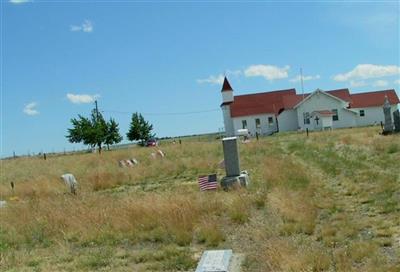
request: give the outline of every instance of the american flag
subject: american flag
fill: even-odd
[[[200,176],[198,179],[199,184],[200,188],[201,191],[210,190],[214,190],[218,188],[217,178],[216,174],[211,174],[213,175]]]

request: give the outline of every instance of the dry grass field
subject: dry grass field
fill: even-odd
[[[378,136],[380,128],[370,127],[311,133],[309,137],[302,133],[279,134],[240,145],[241,166],[250,172],[251,184],[247,189],[236,191],[198,192],[197,175],[216,173],[221,178],[225,172],[216,165],[223,158],[221,140],[184,140],[182,145],[163,142],[160,147],[166,154],[166,158],[154,160],[149,156],[153,149],[137,147],[94,154],[85,154],[50,157],[45,161],[40,158],[22,158],[1,161],[0,200],[8,200],[8,207],[0,209],[0,271],[193,271],[203,250],[219,248],[232,248],[234,252],[245,254],[242,271],[400,271],[400,135]],[[80,185],[77,196],[70,195],[58,176],[66,172],[74,173]],[[117,161],[133,157],[139,161],[139,165],[132,168],[120,168]],[[12,180],[16,187],[13,195],[9,185]]]

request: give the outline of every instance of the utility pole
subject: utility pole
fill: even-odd
[[[302,68],[300,68],[300,76],[301,82],[302,96],[303,101],[304,99],[304,88],[303,79],[303,75]]]
[[[97,118],[99,118],[98,107],[97,100],[95,100],[95,104],[96,114]]]
[[[95,107],[96,115],[96,119],[95,123],[96,122],[95,126],[97,127],[97,125],[99,122],[99,117],[98,104],[96,99],[95,102]],[[99,155],[101,152],[101,143],[96,144],[98,145]]]

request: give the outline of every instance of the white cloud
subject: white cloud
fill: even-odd
[[[378,80],[372,83],[374,84],[371,84],[375,87],[386,87],[388,85],[388,81],[384,80]]]
[[[394,83],[400,85],[400,79],[396,80],[395,79]]]
[[[81,31],[84,32],[89,33],[93,31],[94,27],[93,28],[93,23],[89,20],[84,20],[84,22],[80,25],[71,25],[70,27],[70,31],[75,32]]]
[[[400,74],[400,67],[395,65],[390,65],[382,66],[384,65],[363,64],[359,64],[352,70],[346,73],[334,75],[333,80],[341,82],[350,80],[363,79],[378,78],[380,77],[391,76]]]
[[[350,86],[353,87],[363,87],[369,85],[364,81],[359,81],[351,80],[350,82]]]
[[[212,75],[207,78],[203,79],[199,79],[198,78],[197,83],[204,83],[217,84],[221,85],[223,83],[224,77],[222,74],[218,74],[220,75],[214,76]]]
[[[320,79],[320,75],[316,75],[314,76],[303,76],[303,81],[307,81],[312,80]],[[301,75],[297,75],[297,76],[289,80],[291,82],[297,82],[301,81]]]
[[[30,2],[33,2],[30,0],[9,0],[9,3],[16,4],[22,4]]]
[[[38,115],[39,113],[39,111],[35,108],[37,107],[37,103],[36,102],[32,102],[26,105],[25,106],[23,110],[24,113],[31,116]]]
[[[101,96],[97,95],[79,94],[73,94],[69,93],[66,95],[69,101],[75,104],[79,104],[92,103],[99,97]]]
[[[276,66],[270,65],[250,65],[244,72],[245,76],[248,77],[254,77],[259,76],[263,77],[267,80],[271,81],[271,80],[287,78],[288,76],[288,72],[290,68],[290,66],[286,66],[281,68]]]

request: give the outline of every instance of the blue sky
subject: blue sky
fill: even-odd
[[[121,134],[126,135],[132,112],[139,111],[152,123],[158,136],[173,136],[217,131],[223,126],[222,115],[219,110],[222,75],[227,74],[236,94],[291,88],[301,91],[300,82],[296,79],[302,66],[306,93],[319,88],[325,90],[348,87],[353,93],[394,88],[398,92],[400,86],[399,49],[399,3],[395,1],[379,2],[266,2],[140,2],[128,1],[90,2],[1,0],[1,31],[2,66],[1,99],[1,156],[31,152],[50,152],[82,148],[81,144],[69,144],[65,137],[71,119],[79,114],[88,115],[93,107],[93,99],[97,99],[105,118],[113,117],[119,122]],[[206,111],[198,114],[188,114],[197,111]],[[177,115],[170,113],[187,113]]]

